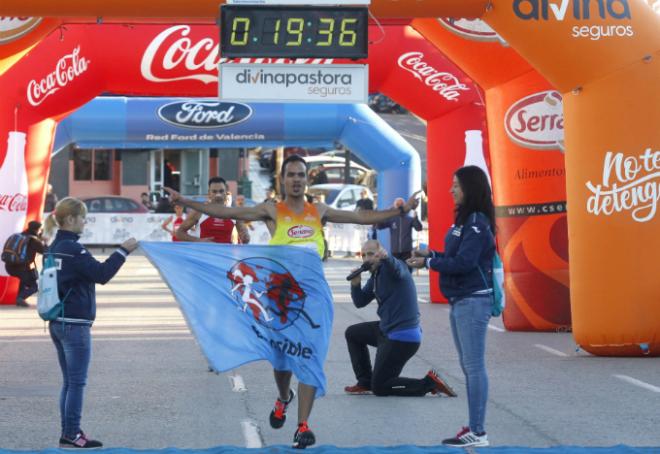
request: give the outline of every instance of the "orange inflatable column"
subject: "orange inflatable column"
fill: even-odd
[[[642,60],[625,70],[591,83],[575,94],[567,94],[565,98],[566,116],[572,123],[583,126],[567,130],[566,145],[577,152],[567,154],[568,184],[567,188],[571,203],[569,217],[572,295],[581,302],[573,307],[574,333],[576,342],[589,352],[600,355],[660,355],[660,129],[658,125],[660,114],[660,51],[648,61]]]
[[[545,1],[525,0],[505,1],[496,1],[484,19],[541,72],[564,96],[566,166],[572,319],[574,339],[584,349],[594,354],[613,356],[660,356],[660,216],[657,211],[660,200],[660,78],[660,19],[644,0],[566,1],[567,9]]]

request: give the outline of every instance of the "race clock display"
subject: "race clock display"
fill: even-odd
[[[362,59],[368,57],[368,12],[366,7],[259,6],[251,5],[222,5],[221,10],[220,39],[222,57],[231,58],[254,57],[299,58],[331,58]]]

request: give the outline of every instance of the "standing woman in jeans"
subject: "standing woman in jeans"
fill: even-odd
[[[416,256],[408,260],[409,265],[416,268],[425,267],[440,272],[440,289],[451,305],[450,320],[453,338],[458,352],[461,367],[466,379],[469,415],[469,426],[462,428],[455,437],[443,440],[443,444],[458,447],[485,446],[489,444],[484,425],[488,395],[488,380],[485,365],[485,344],[487,328],[490,317],[493,294],[492,283],[492,262],[495,252],[495,232],[494,209],[490,187],[485,173],[477,166],[465,166],[455,172],[451,191],[455,205],[455,221],[446,235],[444,253],[427,250],[414,251]]]
[[[102,446],[101,442],[88,438],[80,427],[84,388],[86,384],[88,368],[91,356],[91,336],[90,332],[96,313],[95,283],[105,284],[115,275],[124,262],[129,253],[137,248],[137,241],[133,238],[128,239],[102,263],[96,260],[83,245],[78,242],[85,225],[86,207],[83,202],[75,198],[67,197],[58,202],[54,210],[45,220],[45,232],[50,236],[55,227],[60,228],[48,251],[58,263],[57,277],[59,296],[63,301],[63,316],[49,323],[50,335],[56,349],[63,377],[63,385],[60,397],[61,435],[59,442],[60,448],[97,448]]]

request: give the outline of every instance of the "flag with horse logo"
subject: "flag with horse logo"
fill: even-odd
[[[188,324],[212,367],[219,371],[227,371],[252,361],[267,360],[278,370],[291,370],[301,382],[317,388],[317,398],[325,394],[326,380],[323,370],[331,333],[333,316],[332,295],[324,276],[322,262],[313,249],[291,246],[235,245],[208,243],[179,243],[141,242],[142,249],[170,288],[179,304]]]

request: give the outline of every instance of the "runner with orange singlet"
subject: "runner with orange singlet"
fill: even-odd
[[[277,203],[264,203],[251,207],[226,207],[219,204],[204,204],[184,198],[177,192],[169,188],[164,189],[170,194],[172,202],[181,204],[214,217],[247,221],[263,221],[268,225],[272,238],[270,244],[291,245],[313,248],[323,258],[325,248],[322,235],[322,225],[326,222],[372,225],[386,220],[398,214],[404,215],[418,206],[417,193],[413,194],[403,206],[386,210],[370,211],[350,211],[334,209],[323,203],[306,203],[305,194],[307,183],[307,167],[304,159],[297,155],[291,155],[282,164],[281,175],[284,186],[284,201]],[[298,387],[299,400],[298,413],[298,426],[294,436],[293,448],[303,448],[315,444],[315,436],[308,426],[308,421],[314,402],[316,390],[314,386],[299,382]],[[273,428],[281,428],[286,420],[286,411],[295,394],[290,387],[292,371],[274,369],[274,375],[279,394],[275,406],[270,415],[270,423]]]

